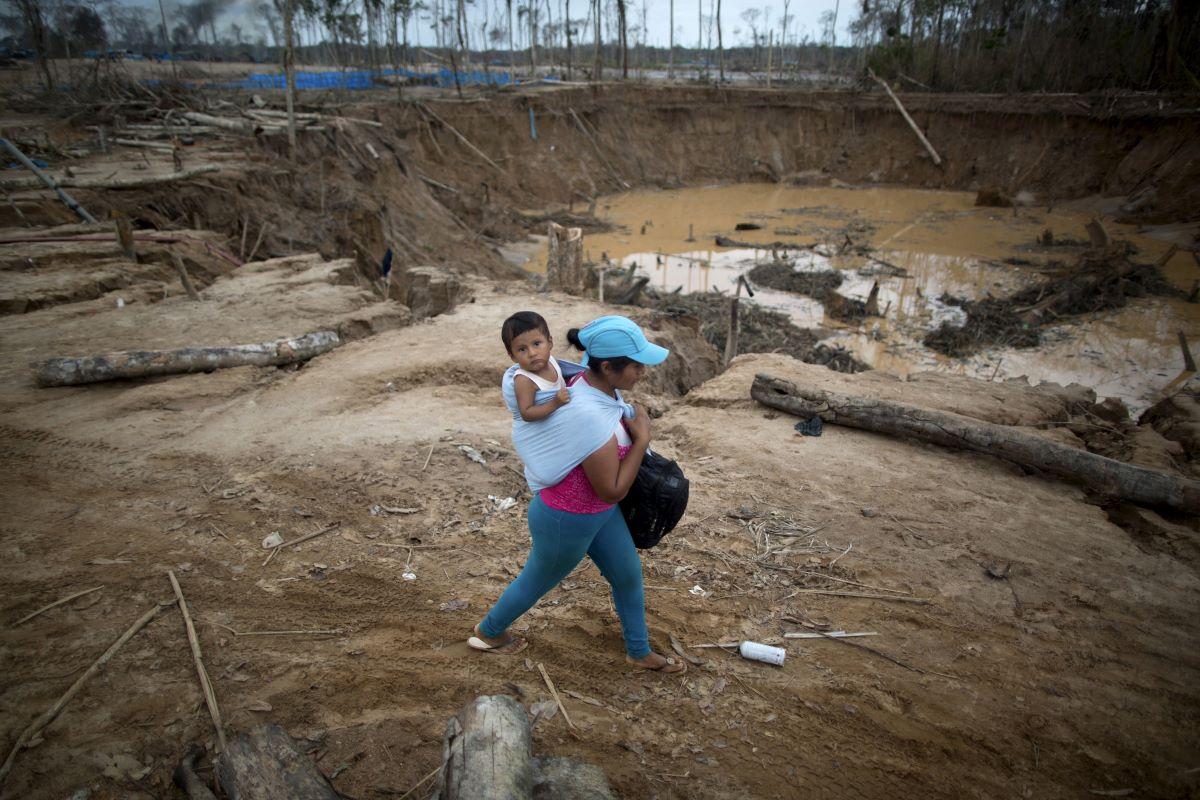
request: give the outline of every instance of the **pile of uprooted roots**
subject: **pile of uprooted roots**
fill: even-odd
[[[936,351],[952,357],[968,356],[988,346],[1033,347],[1041,343],[1041,328],[1061,319],[1125,306],[1130,299],[1150,295],[1181,297],[1185,294],[1168,282],[1160,271],[1166,257],[1155,264],[1141,264],[1130,261],[1125,248],[1094,249],[1081,254],[1076,263],[1054,278],[1005,298],[992,298],[970,301],[944,295],[943,302],[961,307],[967,313],[967,322],[961,328],[945,322],[925,336],[924,345]]]
[[[836,371],[854,373],[870,369],[843,348],[819,343],[816,335],[811,331],[799,328],[783,313],[765,309],[753,302],[742,302],[739,306],[738,353],[777,352],[792,356],[804,362],[824,365]],[[654,307],[667,313],[697,316],[701,321],[701,333],[720,353],[724,352],[728,330],[730,313],[730,297],[713,294],[696,294],[684,295],[662,295],[651,301]]]
[[[827,316],[847,322],[854,322],[864,319],[867,315],[866,303],[840,294],[835,291],[843,281],[842,272],[834,270],[808,271],[797,271],[788,263],[776,260],[758,265],[747,273],[747,277],[755,284],[778,290],[805,295],[823,303]]]

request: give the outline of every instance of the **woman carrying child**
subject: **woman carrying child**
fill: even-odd
[[[525,474],[536,494],[527,512],[532,546],[522,570],[475,629],[467,644],[475,649],[504,654],[520,653],[528,642],[508,632],[509,626],[568,575],[587,554],[610,584],[625,643],[627,661],[637,667],[668,673],[684,672],[686,664],[651,651],[646,624],[641,562],[618,504],[630,490],[652,437],[649,420],[643,409],[632,410],[620,396],[642,379],[647,366],[660,364],[669,351],[648,341],[638,325],[621,316],[605,316],[567,334],[569,342],[584,352],[582,362],[588,369],[574,377],[563,393],[561,371],[549,353],[552,343],[546,323],[539,315],[524,311],[507,319],[501,332],[506,348],[517,362],[505,376],[505,397],[514,415],[514,443],[526,467]]]

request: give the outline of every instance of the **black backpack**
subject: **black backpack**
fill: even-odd
[[[630,531],[635,546],[639,549],[648,549],[657,545],[666,534],[673,530],[686,511],[689,495],[689,482],[676,462],[647,449],[632,487],[620,504],[621,510]]]

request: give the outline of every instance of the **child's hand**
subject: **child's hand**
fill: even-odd
[[[563,387],[558,390],[555,397],[559,406],[565,405],[569,403],[571,399],[570,394],[567,388]]]

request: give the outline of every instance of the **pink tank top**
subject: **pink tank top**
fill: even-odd
[[[569,472],[561,482],[540,492],[540,497],[547,506],[570,513],[587,514],[601,513],[612,508],[613,504],[605,503],[594,491],[581,463]],[[618,457],[623,460],[630,450],[631,446],[618,445]],[[571,380],[571,384],[583,377],[581,373]]]

